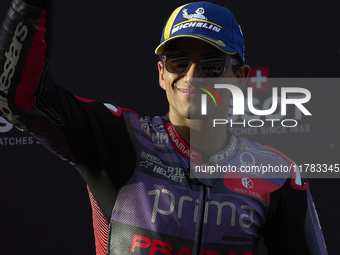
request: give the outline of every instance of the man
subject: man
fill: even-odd
[[[32,132],[39,141],[54,153],[75,166],[88,184],[92,207],[97,254],[238,254],[248,255],[257,253],[258,241],[263,235],[269,254],[327,254],[307,183],[294,172],[284,173],[277,178],[231,171],[217,175],[194,171],[214,162],[222,166],[231,166],[241,170],[243,157],[249,157],[259,164],[294,166],[294,162],[277,151],[232,135],[222,125],[212,130],[210,124],[214,116],[227,116],[230,91],[223,89],[217,91],[225,103],[215,107],[211,115],[201,116],[200,107],[197,103],[207,89],[215,90],[208,84],[194,79],[221,78],[242,89],[249,74],[249,66],[244,64],[244,46],[242,32],[233,15],[228,9],[206,2],[190,3],[177,8],[170,16],[164,28],[161,42],[155,52],[161,56],[158,65],[160,85],[166,92],[169,103],[169,114],[163,117],[141,118],[135,113],[112,104],[106,104],[73,96],[64,89],[54,84],[49,73],[50,37],[50,1],[26,0],[14,0],[0,31],[0,114],[19,128]]]

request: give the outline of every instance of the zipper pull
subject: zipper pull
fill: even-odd
[[[207,197],[208,200],[211,201],[211,197],[210,188],[209,186],[205,186]]]

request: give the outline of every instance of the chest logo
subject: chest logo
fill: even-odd
[[[242,179],[242,184],[245,188],[249,189],[253,188],[253,182],[250,178],[246,177],[245,177],[243,178]]]

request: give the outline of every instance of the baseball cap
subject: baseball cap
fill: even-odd
[[[242,31],[234,16],[230,10],[224,7],[208,2],[193,2],[181,6],[174,10],[168,19],[163,29],[161,40],[155,51],[156,54],[160,54],[164,52],[164,49],[167,43],[177,38],[189,37],[198,39],[206,42],[216,47],[225,53],[233,55],[233,54],[237,54],[244,65],[244,41]]]

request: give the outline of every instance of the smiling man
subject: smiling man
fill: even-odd
[[[32,132],[41,143],[58,156],[75,166],[87,183],[92,205],[97,254],[128,254],[245,255],[258,254],[258,240],[263,237],[269,254],[327,254],[307,182],[296,173],[283,172],[278,175],[245,173],[238,171],[249,164],[262,164],[285,167],[294,166],[294,162],[274,149],[232,135],[222,125],[212,130],[210,120],[217,115],[227,116],[231,93],[225,89],[217,91],[223,101],[211,115],[201,117],[200,101],[204,91],[213,88],[208,84],[199,85],[195,79],[224,79],[243,90],[250,69],[244,62],[244,45],[242,32],[230,10],[208,2],[195,2],[178,7],[167,20],[160,43],[156,50],[160,57],[158,64],[160,86],[165,90],[169,104],[169,113],[163,117],[143,117],[112,104],[106,104],[73,96],[66,90],[54,84],[49,72],[49,57],[51,52],[50,1],[28,0],[14,0],[0,31],[0,114],[19,128]],[[195,172],[196,169],[211,167],[213,162],[217,170],[231,168],[237,171],[223,171],[216,175],[209,171]],[[207,106],[213,104],[209,99]]]
[[[224,82],[228,81],[239,86],[242,90],[250,69],[248,65],[241,65],[241,61],[235,59],[241,59],[234,52],[228,53],[217,48],[204,40],[199,40],[195,38],[187,33],[185,38],[177,38],[175,41],[169,40],[166,49],[161,56],[162,61],[158,61],[159,79],[160,86],[166,91],[167,98],[169,102],[169,118],[172,124],[180,135],[186,142],[190,143],[190,137],[200,137],[194,141],[200,141],[201,145],[197,144],[196,148],[208,153],[214,153],[225,148],[227,139],[227,134],[224,126],[219,126],[213,129],[210,128],[213,119],[219,116],[228,116],[228,109],[230,97],[230,93],[225,90],[219,91],[219,95],[223,98],[224,106],[219,106],[214,114],[209,114],[209,119],[201,117],[201,105],[200,103],[202,92],[199,88],[200,84],[195,84],[193,79],[198,78],[226,78]],[[207,148],[207,144],[211,145],[209,149]],[[238,67],[235,73],[235,67]]]

